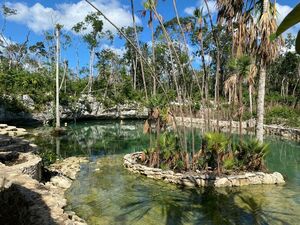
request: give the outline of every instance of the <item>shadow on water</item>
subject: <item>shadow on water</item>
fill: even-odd
[[[300,179],[299,175],[300,149],[299,144],[289,141],[285,141],[274,138],[268,138],[271,150],[267,158],[267,164],[271,171],[279,171],[287,177],[287,184],[283,186],[258,186],[224,189],[213,189],[209,188],[195,189],[182,189],[176,186],[153,180],[137,175],[132,174],[124,169],[122,165],[122,158],[124,154],[142,150],[149,145],[149,137],[142,134],[143,123],[125,121],[127,122],[107,122],[79,123],[75,126],[70,126],[70,133],[66,136],[59,139],[41,137],[43,138],[36,139],[36,144],[43,146],[58,157],[66,157],[74,155],[86,155],[90,156],[91,163],[84,165],[79,175],[78,180],[74,182],[68,193],[69,210],[73,210],[90,224],[154,225],[207,224],[298,224],[300,216]],[[196,148],[201,145],[201,131],[197,129]]]
[[[273,224],[280,224],[289,225],[289,223],[273,215],[274,213],[292,215],[283,212],[265,211],[263,208],[262,202],[259,202],[250,196],[243,196],[239,190],[229,190],[222,189],[221,191],[210,187],[207,187],[199,190],[195,189],[191,189],[185,190],[181,195],[169,193],[165,195],[161,193],[153,192],[146,186],[141,185],[137,188],[140,194],[137,201],[126,204],[121,207],[125,211],[116,217],[116,222],[122,222],[122,224],[131,224],[132,221],[137,222],[145,216],[155,207],[159,207],[166,219],[164,224],[169,225],[198,224],[256,224],[260,225]],[[243,202],[242,206],[235,201],[237,197]],[[128,216],[134,214],[133,220],[128,220]]]

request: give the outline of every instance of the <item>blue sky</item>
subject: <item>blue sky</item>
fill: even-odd
[[[43,31],[52,31],[54,24],[58,22],[64,25],[66,31],[70,32],[71,27],[77,22],[81,21],[88,12],[92,11],[92,8],[83,1],[75,0],[49,0],[41,1],[29,0],[25,1],[19,0],[12,0],[8,1],[3,1],[9,6],[18,10],[18,15],[8,19],[5,31],[5,36],[16,42],[23,42],[30,31],[30,43],[33,44],[38,41],[43,41]],[[132,24],[130,9],[130,0],[94,0],[93,2],[110,18],[119,26],[131,26]],[[75,67],[76,62],[75,51],[77,45],[80,55],[80,64],[85,66],[88,62],[88,52],[87,47],[78,36],[74,40],[73,45],[66,51],[62,52],[62,58],[69,60],[71,67]],[[199,7],[203,6],[203,0],[177,0],[177,6],[181,16],[186,16],[193,11],[194,7]],[[142,9],[142,0],[135,0],[135,11],[139,25],[144,25],[144,31],[139,38],[145,42],[150,41],[151,37],[149,28],[147,26],[147,19],[140,16],[138,11]],[[277,8],[279,21],[300,1],[296,0],[277,0],[278,5]],[[168,0],[164,1],[160,0],[158,6],[158,10],[165,20],[167,20],[174,17],[174,12],[172,4],[172,0]],[[102,43],[100,47],[112,47],[116,52],[121,53],[124,51],[123,46],[123,41],[116,37],[113,43]],[[216,15],[215,3],[213,0],[208,0],[212,12]],[[110,30],[111,26],[105,23],[105,28]],[[3,17],[1,17],[0,25],[2,28],[3,22]],[[297,28],[290,31],[296,34]]]

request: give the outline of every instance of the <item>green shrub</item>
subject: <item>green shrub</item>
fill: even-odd
[[[295,127],[300,127],[300,111],[296,109],[290,108],[292,107],[280,106],[276,106],[269,109],[267,110],[265,118],[267,124],[280,124]]]
[[[253,140],[246,141],[242,141],[236,145],[236,152],[235,154],[237,158],[240,169],[245,170],[251,170],[258,171],[265,170],[264,162],[263,161],[266,156],[269,152],[269,144],[262,143],[255,139],[251,139]]]
[[[4,106],[5,109],[11,112],[17,113],[22,112],[29,112],[29,109],[24,106],[22,102],[21,102],[16,98],[13,96],[0,96],[0,105]]]
[[[233,169],[235,165],[235,161],[234,158],[228,158],[223,161],[223,165],[224,169],[228,170],[232,170]]]

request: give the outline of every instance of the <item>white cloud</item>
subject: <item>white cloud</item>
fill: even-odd
[[[293,8],[287,5],[281,5],[277,3],[276,2],[277,15],[277,19],[278,23],[282,22],[286,15],[290,12],[291,12],[292,9]]]
[[[197,7],[195,7],[191,6],[193,7],[188,7],[184,9],[184,12],[189,15],[193,15],[193,13],[196,8]]]
[[[208,13],[208,11],[205,3],[204,0],[198,0],[195,6],[188,7],[184,9],[184,12],[189,15],[193,15],[193,13],[196,8],[196,7],[201,9],[202,7],[203,9],[203,13],[206,14]],[[213,14],[217,13],[216,1],[214,0],[208,0],[207,3],[210,10],[210,13]]]
[[[25,24],[28,28],[37,33],[39,33],[46,30],[53,29],[55,23],[59,23],[64,25],[64,29],[69,30],[77,23],[83,20],[86,15],[91,12],[96,11],[90,6],[86,2],[82,0],[75,3],[65,3],[57,4],[54,8],[46,7],[39,3],[34,4],[33,6],[29,6],[25,3],[17,2],[19,3],[7,3],[8,7],[16,9],[18,13],[15,15],[8,17],[8,20],[23,24]],[[131,13],[127,6],[122,5],[118,0],[96,0],[92,3],[106,14],[105,15],[115,23],[119,27],[128,26],[132,26],[132,20]],[[104,30],[110,30],[114,32],[116,31],[108,22],[103,19],[104,25]],[[138,24],[142,21],[136,16],[136,20]]]
[[[102,47],[102,49],[108,49],[110,50],[119,56],[122,57],[125,53],[126,52],[125,47],[118,48],[112,45],[103,44]]]

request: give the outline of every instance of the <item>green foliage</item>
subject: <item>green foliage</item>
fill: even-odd
[[[179,160],[175,162],[177,163],[176,164],[175,168],[180,171],[184,169],[185,165],[184,167],[184,163],[183,160]]]
[[[265,157],[269,152],[269,144],[262,143],[257,140],[253,139],[252,140],[246,141],[242,141],[238,144],[236,146],[236,155],[240,169],[247,170],[251,170],[256,171],[265,170],[265,166],[264,165],[263,160]]]
[[[169,102],[165,95],[161,94],[158,94],[154,96],[151,96],[146,104],[146,106],[150,108],[154,108],[156,107],[161,108],[166,107],[169,103]]]
[[[159,136],[159,146],[161,154],[163,158],[163,160],[169,160],[174,153],[179,151],[179,141],[175,134],[171,132],[165,132]]]
[[[39,153],[38,154],[42,159],[44,165],[47,166],[51,165],[52,164],[56,161],[57,157],[56,153],[51,149],[46,149],[42,151],[37,152]]]
[[[11,112],[17,113],[22,112],[29,112],[29,109],[28,109],[24,106],[22,102],[21,102],[15,97],[11,96],[7,96],[3,95],[4,96],[0,96],[0,105],[4,107],[7,110]]]
[[[235,161],[234,158],[228,158],[224,160],[223,165],[224,169],[228,170],[232,170],[233,169],[235,165]]]
[[[225,152],[227,147],[229,143],[229,141],[227,137],[222,133],[215,133],[209,132],[204,135],[204,141],[207,145],[207,150],[211,152],[216,152],[218,153]]]
[[[7,17],[12,16],[17,14],[18,12],[16,9],[10,8],[4,4],[2,6],[2,15],[3,13],[4,17]]]
[[[294,109],[290,107],[282,106],[276,106],[267,110],[265,118],[267,124],[279,124],[294,127],[300,127],[300,119],[299,114],[300,116],[300,112],[298,109]]]

